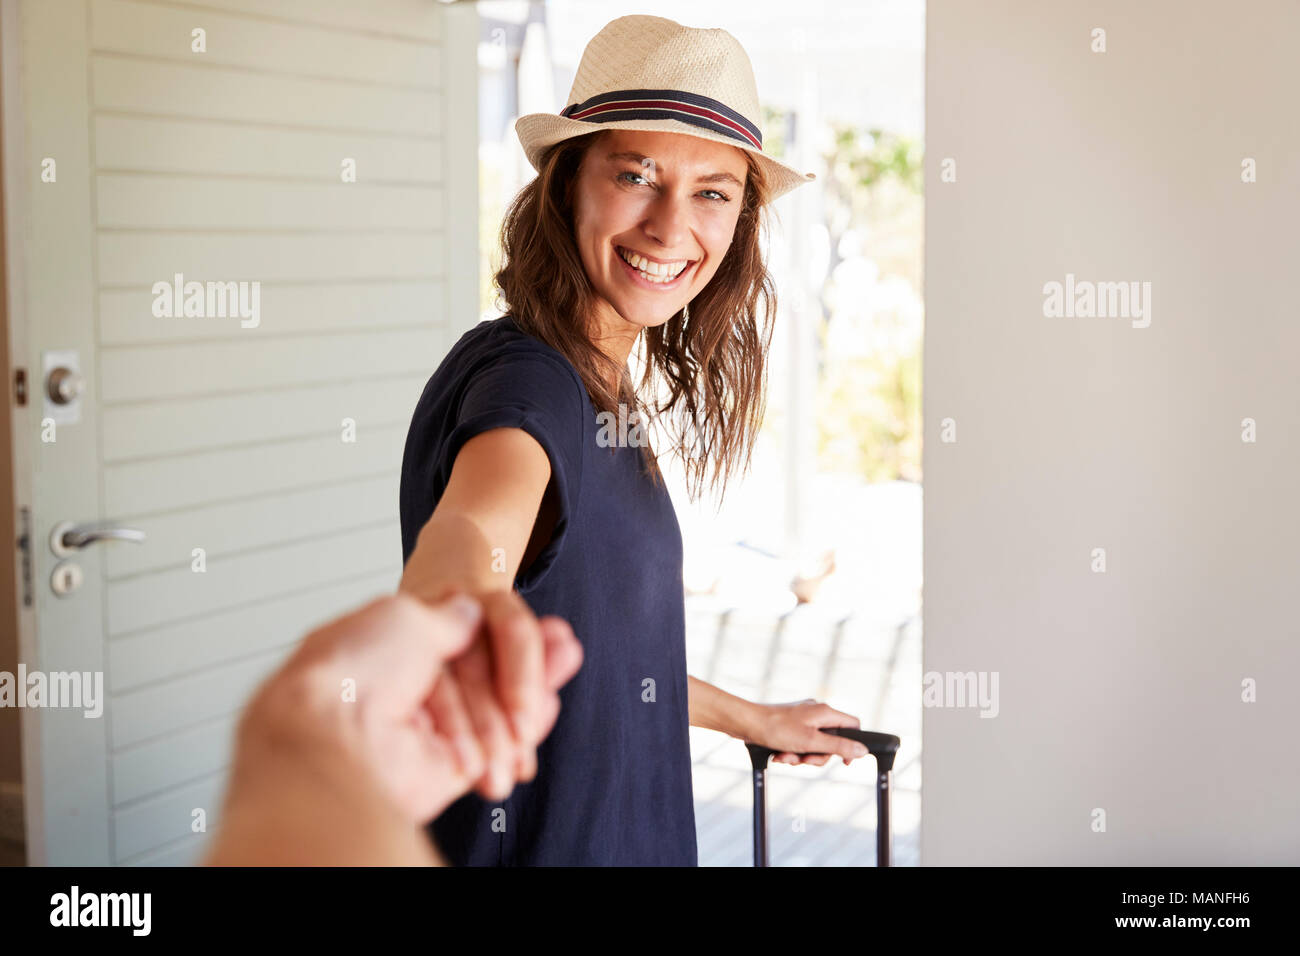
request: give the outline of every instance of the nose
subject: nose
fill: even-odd
[[[670,190],[664,190],[650,202],[643,226],[645,233],[666,249],[680,250],[690,232],[690,206],[688,197],[680,197]]]

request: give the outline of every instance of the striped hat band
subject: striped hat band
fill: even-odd
[[[560,115],[572,119],[595,123],[608,123],[626,120],[674,119],[722,134],[758,149],[762,149],[762,133],[756,126],[742,115],[719,101],[703,95],[674,89],[630,89],[605,92],[566,107]]]
[[[655,133],[697,138],[741,150],[766,181],[766,202],[817,178],[765,153],[760,125],[764,114],[749,57],[737,39],[724,29],[688,27],[667,18],[636,14],[619,17],[605,25],[586,45],[562,112],[529,112],[515,119],[514,127],[528,162],[541,173],[549,150],[560,142],[598,132]]]

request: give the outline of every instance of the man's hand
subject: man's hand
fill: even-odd
[[[421,827],[484,775],[486,748],[476,738],[475,706],[459,694],[450,669],[482,644],[483,610],[470,598],[462,614],[455,598],[432,606],[402,594],[380,598],[312,632],[276,674],[256,693],[239,724],[236,756],[218,841],[208,862],[224,864],[390,864],[434,862]],[[575,674],[582,655],[570,627],[557,617],[539,622],[544,666],[514,683],[546,717],[537,727],[543,737],[558,715],[558,688]]]

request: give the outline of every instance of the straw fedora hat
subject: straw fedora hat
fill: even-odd
[[[682,133],[742,148],[756,157],[772,185],[772,199],[815,179],[763,153],[759,103],[751,62],[740,43],[724,29],[686,27],[670,19],[646,15],[628,15],[609,22],[585,47],[567,103],[561,114],[537,113],[523,115],[514,125],[529,162],[539,171],[542,153],[552,144],[602,128]]]

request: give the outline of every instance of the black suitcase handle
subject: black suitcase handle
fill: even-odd
[[[864,745],[877,764],[877,866],[891,866],[890,798],[894,760],[901,743],[900,738],[893,735],[844,727],[819,728],[821,732],[852,739]],[[755,867],[770,867],[768,856],[765,791],[765,775],[770,758],[781,751],[746,741],[753,769],[754,813],[753,834]]]

